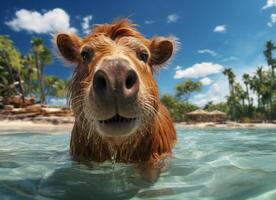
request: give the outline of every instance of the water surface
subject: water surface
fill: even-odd
[[[72,161],[68,153],[69,143],[69,134],[16,133],[4,132],[0,130],[0,199],[7,199],[11,200],[18,199],[40,199],[44,200],[59,199],[175,199],[183,200],[188,199],[227,199],[231,200],[246,199],[257,200],[276,199],[276,130],[261,129],[257,130],[236,129],[230,130],[220,129],[178,129],[178,142],[175,148],[173,157],[168,162],[170,167],[165,171],[161,172],[160,176],[156,181],[150,182],[141,176],[134,166],[115,163],[114,169],[111,163],[97,164],[82,164]]]

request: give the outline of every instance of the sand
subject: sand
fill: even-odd
[[[242,123],[232,122],[228,122],[224,124],[217,124],[212,122],[202,123],[188,124],[184,122],[180,123],[177,123],[175,124],[177,128],[227,128],[235,128],[254,129],[276,129],[276,124],[274,123]]]
[[[18,132],[27,132],[48,133],[55,134],[66,133],[70,133],[73,127],[73,123],[65,123],[55,124],[44,122],[37,122],[18,120],[3,120],[1,121],[0,122],[0,133],[4,134]],[[226,124],[204,123],[188,124],[184,122],[180,123],[175,123],[175,127],[178,128],[222,128],[231,129],[236,128],[255,129],[253,128],[260,129],[276,129],[276,124],[268,123],[261,123],[257,124],[249,123],[245,123],[227,122]]]
[[[73,123],[59,124],[46,123],[38,122],[27,121],[19,120],[2,120],[4,121],[0,121],[0,133],[5,133],[24,132],[29,132],[48,133],[56,134],[65,133],[70,133],[73,127]]]

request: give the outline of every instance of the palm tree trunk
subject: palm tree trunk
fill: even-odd
[[[31,95],[32,91],[32,72],[33,71],[29,70],[28,81],[28,94]]]
[[[247,113],[249,117],[252,117],[251,108],[252,103],[250,99],[249,90],[248,84],[246,84],[246,94],[248,103],[248,107],[247,112],[249,113]]]
[[[260,110],[261,107],[261,103],[260,96],[261,95],[257,94],[258,107]]]
[[[231,105],[232,109],[231,108],[232,111],[232,119],[235,120],[236,120],[236,113],[235,102],[231,102],[232,106]],[[232,101],[235,96],[234,92],[234,88],[232,84],[231,85],[231,91]]]
[[[42,104],[46,103],[45,102],[45,98],[44,87],[44,65],[45,64],[41,63],[40,68],[40,80],[39,78],[40,86],[40,99]]]
[[[37,75],[38,85],[40,86],[41,73],[40,72],[39,54],[36,52],[35,53],[35,63],[37,71]],[[42,102],[41,95],[41,90],[39,90],[40,92],[40,101],[42,104],[41,100]]]
[[[251,104],[249,93],[249,89],[247,83],[246,86],[246,93],[247,97],[248,105],[252,105]]]
[[[21,78],[19,74],[17,74],[18,76],[19,88],[20,94],[21,92],[23,104],[25,103],[25,99],[24,88],[23,87]]]

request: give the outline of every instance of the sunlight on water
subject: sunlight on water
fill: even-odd
[[[31,133],[0,133],[0,199],[43,199],[47,200],[54,199],[169,199],[227,199],[231,200],[244,199],[259,200],[276,199],[276,130],[242,130],[188,129],[186,130],[178,130],[178,142],[174,150],[174,155],[169,161],[168,170],[163,171],[157,180],[150,182],[140,175],[136,167],[113,162],[100,164],[82,163],[82,164],[72,161],[68,153],[69,143],[69,134],[60,134],[56,135]]]

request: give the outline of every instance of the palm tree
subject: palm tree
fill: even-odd
[[[274,71],[276,67],[275,59],[273,59],[273,51],[274,49],[275,51],[276,47],[273,43],[272,41],[267,41],[266,46],[266,48],[263,53],[264,53],[265,56],[267,61],[268,66],[271,66],[272,72],[272,76],[273,82],[274,84],[275,71]]]
[[[32,48],[34,53],[35,63],[37,70],[37,75],[40,94],[40,102],[43,104],[45,101],[44,82],[44,69],[45,65],[50,64],[52,61],[52,55],[49,49],[43,45],[43,40],[40,38],[33,38],[31,42],[32,44]]]
[[[45,65],[50,64],[52,61],[52,55],[49,49],[44,46],[43,49],[43,50],[40,55],[40,61],[41,59],[40,66],[40,77],[39,82],[40,88],[40,92],[41,98],[40,96],[41,102],[42,103],[46,102],[45,101],[44,82],[44,69]]]
[[[261,66],[262,67],[258,67],[256,71],[256,74],[255,83],[257,95],[259,96],[260,103],[261,103],[259,107],[264,106],[264,102],[262,100],[262,92],[263,94],[262,90],[263,86],[262,87],[263,79],[263,67]]]
[[[35,64],[37,71],[37,78],[39,81],[39,85],[41,82],[41,67],[40,67],[41,65],[40,56],[43,50],[43,40],[40,38],[33,38],[31,41],[33,53],[34,53],[35,63]],[[42,94],[41,85],[40,87],[40,102],[43,103],[43,99]]]
[[[270,107],[270,118],[272,118],[273,112],[273,98],[276,94],[275,95],[276,86],[275,77],[276,59],[273,58],[273,52],[276,48],[275,44],[271,41],[267,41],[266,46],[264,52],[263,52],[266,58],[268,66],[272,67],[271,68],[271,76],[270,86],[267,86],[270,88],[269,93],[270,93],[267,97],[269,96],[270,97],[269,101]]]
[[[33,94],[32,93],[33,85],[33,79],[35,79],[34,74],[35,70],[36,72],[35,64],[35,60],[33,55],[31,54],[29,54],[24,57],[24,62],[26,70],[25,71],[25,79],[27,83],[27,88],[26,88],[28,96],[29,95]]]
[[[251,104],[249,93],[249,90],[250,78],[249,74],[243,74],[243,79],[246,89],[246,94],[249,107]]]
[[[226,68],[223,72],[224,75],[228,77],[229,87],[229,89],[230,95],[228,99],[229,101],[230,110],[231,114],[231,119],[235,119],[236,116],[235,111],[235,105],[234,98],[235,100],[234,95],[235,97],[234,89],[235,77],[236,77],[231,68]]]
[[[248,103],[248,109],[247,109],[249,117],[250,116],[252,116],[252,107],[253,101],[252,103],[252,98],[250,98],[249,91],[249,87],[251,79],[250,78],[249,74],[243,74],[243,81],[245,85],[246,89],[246,96]]]

